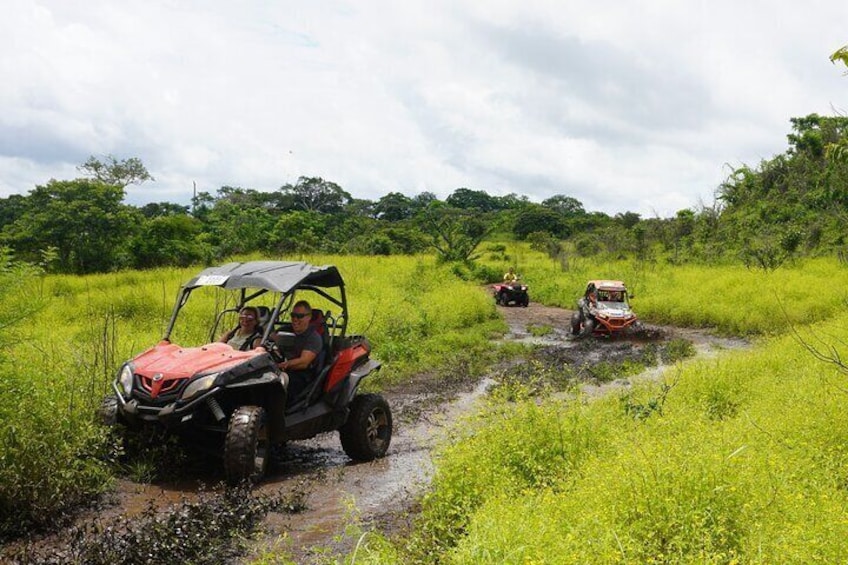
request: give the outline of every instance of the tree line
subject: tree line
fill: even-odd
[[[848,137],[848,118],[812,115],[792,119],[787,151],[755,166],[745,165],[733,169],[716,191],[713,203],[679,211],[672,218],[644,218],[633,212],[610,214],[586,211],[580,200],[562,193],[535,204],[523,195],[492,196],[483,190],[458,188],[442,201],[429,191],[412,196],[393,191],[376,200],[355,199],[338,184],[319,177],[303,177],[272,192],[224,185],[214,194],[199,192],[187,206],[163,201],[134,206],[124,202],[127,186],[154,180],[139,158],[92,157],[78,167],[80,177],[69,180],[51,180],[27,193],[0,199],[0,245],[20,260],[36,263],[53,272],[82,273],[211,262],[235,255],[256,252],[281,256],[313,252],[384,255],[416,253],[431,249],[445,261],[471,261],[486,237],[525,239],[554,257],[606,255],[675,262],[741,261],[750,266],[773,270],[796,255],[846,253],[845,229],[848,218],[848,163],[842,150]]]

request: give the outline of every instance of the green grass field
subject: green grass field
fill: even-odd
[[[848,561],[848,455],[847,376],[813,357],[790,331],[793,325],[808,342],[844,352],[848,339],[844,269],[836,260],[812,259],[768,274],[734,267],[677,267],[629,262],[593,263],[585,259],[570,262],[568,270],[522,245],[483,258],[493,274],[513,263],[531,286],[531,300],[571,308],[590,278],[623,278],[635,293],[633,308],[649,323],[712,327],[728,335],[758,335],[751,350],[683,363],[665,373],[665,382],[674,384],[662,411],[635,414],[615,395],[590,402],[546,398],[515,402],[493,399],[487,410],[462,426],[438,454],[436,478],[411,533],[396,541],[369,532],[350,561],[378,563],[799,563]],[[61,515],[109,489],[115,473],[113,441],[92,415],[120,363],[160,339],[179,286],[198,269],[168,269],[80,277],[46,276],[6,268],[0,298],[0,531],[4,538],[37,527],[54,527]],[[335,263],[345,276],[352,307],[350,332],[367,334],[385,367],[371,387],[395,384],[422,370],[448,378],[458,365],[480,371],[505,352],[491,347],[490,338],[506,330],[489,295],[478,281],[463,280],[464,270],[436,265],[432,257],[307,257],[311,263]],[[638,386],[627,401],[647,404],[659,394],[659,384]]]

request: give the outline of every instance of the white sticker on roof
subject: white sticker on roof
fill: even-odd
[[[198,278],[195,284],[198,286],[218,286],[222,285],[226,282],[230,275],[205,275]]]

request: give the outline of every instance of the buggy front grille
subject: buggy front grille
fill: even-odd
[[[136,375],[140,390],[148,397],[152,399],[163,400],[170,400],[177,397],[182,385],[184,381],[180,379],[169,380],[141,375]]]

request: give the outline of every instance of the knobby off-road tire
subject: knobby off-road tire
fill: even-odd
[[[118,405],[118,398],[113,394],[109,394],[103,398],[100,406],[97,411],[98,419],[103,425],[110,427],[117,425]]]
[[[587,337],[592,335],[594,331],[596,323],[594,319],[589,318],[584,321],[579,335],[582,337]]]
[[[378,394],[362,394],[356,396],[351,404],[350,413],[346,422],[339,430],[341,443],[344,451],[351,459],[359,461],[370,461],[385,455],[390,444],[392,432],[392,415],[387,402]]]
[[[572,314],[571,321],[571,331],[572,335],[576,336],[580,334],[582,321],[582,314],[578,311]]]
[[[266,471],[269,457],[269,445],[265,412],[263,408],[256,406],[242,406],[235,410],[230,419],[224,447],[224,467],[227,483],[236,484],[246,481],[256,482],[262,478]]]

